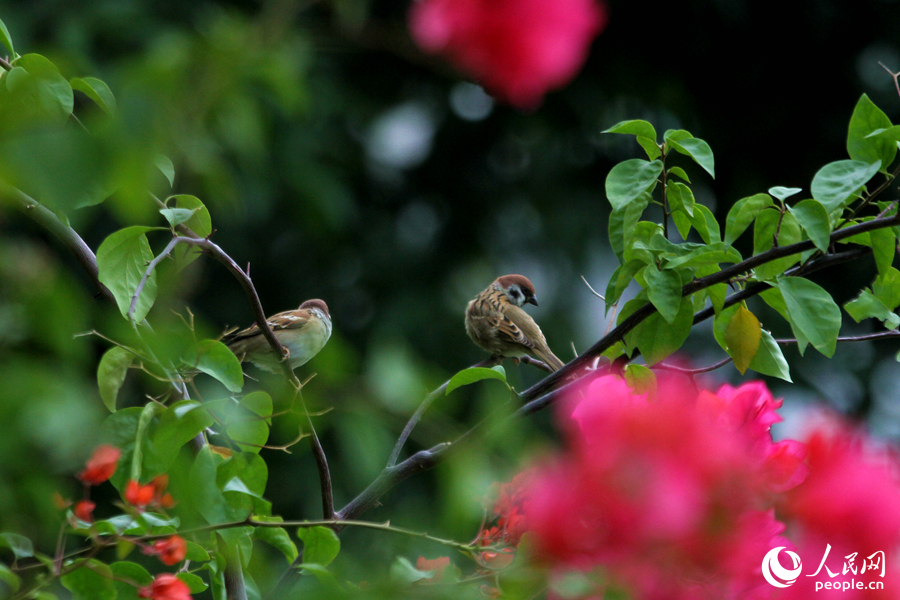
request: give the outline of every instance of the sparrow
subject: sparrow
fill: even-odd
[[[543,361],[555,372],[565,365],[549,348],[544,336],[536,322],[521,307],[525,304],[538,305],[533,285],[527,278],[521,275],[509,274],[498,278],[467,305],[465,323],[468,335],[477,345],[495,356],[517,358],[530,355]]]
[[[292,370],[306,363],[322,350],[332,334],[332,321],[326,303],[318,298],[302,302],[298,309],[281,312],[267,319],[267,323],[280,343],[289,351],[288,361]],[[226,332],[222,340],[241,362],[250,361],[259,368],[272,373],[280,372],[281,357],[275,354],[256,323],[248,328],[240,331],[233,330]]]

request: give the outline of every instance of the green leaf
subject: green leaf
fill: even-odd
[[[153,162],[166,178],[171,186],[174,186],[175,170],[171,159],[164,155],[156,155]]]
[[[667,323],[672,323],[680,310],[682,297],[682,279],[678,272],[673,270],[657,270],[656,265],[652,263],[647,265],[644,273],[644,277],[648,285],[648,297]]]
[[[73,90],[81,91],[94,101],[107,115],[114,116],[117,107],[115,98],[112,92],[106,83],[99,79],[92,77],[84,78],[72,78],[69,82]]]
[[[690,333],[693,322],[693,303],[689,297],[684,297],[681,302],[680,308],[671,324],[666,322],[659,313],[655,313],[646,319],[626,337],[631,340],[630,344],[635,345],[639,348],[647,365],[651,366],[661,361],[679,349]]]
[[[117,594],[112,576],[113,574],[109,566],[95,559],[90,559],[85,565],[71,571],[60,578],[62,585],[72,593],[72,600],[116,600]]]
[[[891,310],[895,310],[900,304],[900,272],[891,266],[886,272],[880,273],[876,279],[872,289],[875,296]]]
[[[690,157],[715,179],[714,157],[711,149],[707,142],[701,139],[690,137],[671,142],[671,146],[680,153]]]
[[[326,567],[337,557],[340,551],[340,541],[335,532],[331,529],[327,527],[317,526],[311,527],[300,527],[297,533],[298,537],[303,541],[304,547],[303,552],[304,554],[303,559],[305,563],[314,563]]]
[[[709,208],[701,204],[695,204],[694,209],[694,214],[691,218],[691,222],[703,241],[708,244],[712,244],[721,241],[721,236],[719,224]]]
[[[631,246],[631,242],[637,225],[650,200],[650,193],[645,193],[638,197],[635,201],[631,202],[619,209],[613,210],[610,216],[608,226],[608,235],[612,249],[621,263],[625,262],[624,255],[625,249]]]
[[[271,397],[266,392],[258,391],[245,396],[240,400],[240,405],[244,410],[236,415],[236,419],[227,422],[227,434],[239,447],[242,451],[260,453],[261,447],[268,441],[273,406]]]
[[[608,175],[606,181],[606,194],[614,210],[623,207],[654,187],[663,167],[662,162],[655,160],[651,162],[639,159],[630,159],[615,165]]]
[[[769,306],[775,310],[790,324],[791,322],[784,299],[780,291],[776,286],[761,293],[760,296]],[[797,335],[797,329],[792,327],[794,330],[795,336],[798,341],[798,349],[802,357],[809,342],[803,334]]]
[[[232,351],[222,342],[215,340],[203,340],[181,360],[187,365],[211,376],[216,379],[232,392],[239,392],[243,386],[243,375],[240,363]]]
[[[181,208],[176,208],[174,209],[160,209],[159,211],[166,219],[172,227],[173,227],[186,222],[193,216],[194,212],[190,210]]]
[[[809,280],[799,277],[782,277],[777,280],[776,284],[783,296],[794,333],[800,332],[819,352],[830,358],[834,354],[841,323],[840,310],[831,297],[824,289]]]
[[[633,260],[620,265],[613,274],[608,284],[605,295],[606,311],[608,314],[609,309],[618,302],[625,290],[633,279],[635,274],[646,265],[641,260]]]
[[[867,137],[874,131],[878,129],[888,129],[892,127],[891,121],[884,112],[875,105],[866,94],[863,94],[856,105],[849,124],[847,140],[847,150],[851,159],[869,164],[879,161],[885,169],[893,162],[897,151],[897,146],[894,140],[881,137]]]
[[[689,178],[686,172],[681,168],[676,166],[670,168],[667,172],[669,176],[676,176],[680,178],[688,183],[691,183]]]
[[[900,317],[887,306],[878,298],[867,290],[863,290],[857,298],[844,305],[846,312],[858,323],[864,319],[871,318],[875,318],[883,322],[888,329],[892,330],[900,326]]]
[[[116,600],[138,600],[138,594],[139,588],[132,584],[132,582],[142,587],[150,585],[153,580],[153,576],[142,566],[136,563],[127,561],[120,561],[109,564],[109,568],[113,576],[117,578],[113,583],[117,593]]]
[[[145,233],[159,228],[132,226],[111,234],[99,247],[97,253],[97,262],[99,270],[99,278],[113,294],[122,315],[127,318],[133,295],[146,271],[148,263],[154,258]],[[156,273],[154,269],[150,274],[138,299],[133,317],[135,322],[141,322],[146,317],[156,298],[157,290]]]
[[[186,541],[187,549],[185,559],[194,562],[205,562],[211,560],[210,556],[206,549],[201,545],[191,541]]]
[[[133,353],[118,346],[113,346],[102,357],[97,370],[97,378],[100,395],[105,406],[112,412],[116,412],[116,401],[119,390],[123,384],[128,370],[134,358]]]
[[[190,195],[176,195],[166,200],[167,207],[171,200],[175,200],[175,208],[193,211],[193,216],[182,224],[199,237],[204,238],[212,234],[212,229],[210,213],[203,203],[197,197]],[[177,270],[182,269],[201,255],[201,249],[194,246],[189,246],[181,244],[173,252]]]
[[[390,567],[390,576],[394,581],[410,583],[414,583],[434,576],[434,570],[424,571],[416,569],[409,560],[404,557],[398,556]]]
[[[657,388],[657,379],[652,370],[643,365],[633,364],[629,364],[625,369],[624,374],[625,380],[631,390],[635,394],[649,394],[651,398],[655,396]]]
[[[179,451],[184,445],[214,423],[214,419],[205,405],[196,401],[180,401],[167,408],[162,414],[152,436],[153,445],[159,464],[155,466],[161,472],[167,472]]]
[[[611,133],[628,134],[645,137],[655,141],[657,137],[656,131],[652,124],[643,120],[626,120],[618,123],[601,133]]]
[[[197,455],[190,470],[189,479],[190,485],[188,486],[194,505],[203,517],[211,524],[221,524],[245,519],[250,513],[250,508],[231,509],[216,481],[217,475],[217,468],[223,461],[222,457],[211,451],[209,447],[205,445]]]
[[[896,236],[893,228],[886,228],[869,231],[873,254],[879,274],[884,274],[891,268],[896,249]]]
[[[723,337],[726,346],[726,350],[732,358],[737,369],[743,375],[749,367],[759,348],[761,335],[761,326],[755,315],[740,303],[737,309],[726,327]]]
[[[685,212],[673,212],[671,216],[680,236],[683,240],[687,240],[689,235],[692,223],[691,222],[691,218]]]
[[[754,256],[773,248],[776,233],[779,246],[787,246],[798,242],[802,239],[800,226],[793,214],[789,212],[781,213],[776,210],[767,209],[759,214],[754,224]],[[799,260],[800,254],[798,253],[765,263],[755,268],[754,272],[759,279],[764,280],[774,279]]]
[[[7,567],[4,564],[0,563],[0,593],[2,593],[4,589],[2,584],[6,584],[9,590],[14,594],[19,590],[21,583],[20,578]],[[2,25],[1,21],[0,25]]]
[[[286,530],[280,527],[263,527],[257,526],[254,530],[253,535],[254,539],[260,540],[272,546],[283,553],[288,563],[292,563],[297,557],[299,553],[297,547],[291,539]]]
[[[694,212],[695,199],[693,194],[689,187],[682,183],[678,182],[674,182],[668,186],[667,192],[667,196],[673,211],[682,211],[686,213],[690,216],[693,216]]]
[[[13,61],[14,69],[6,74],[3,79],[4,85],[0,85],[0,125],[16,128],[41,123],[63,124],[72,112],[74,101],[72,88],[53,63],[39,54],[26,54]]]
[[[8,49],[10,53],[10,57],[15,58],[16,54],[11,37],[7,28],[1,19],[0,21],[0,42]]]
[[[829,216],[823,205],[817,201],[812,199],[808,199],[800,202],[789,209],[805,232],[813,242],[817,248],[823,252],[827,252],[830,243],[831,223]]]
[[[729,211],[726,220],[726,229],[724,242],[729,245],[733,244],[765,208],[773,206],[772,198],[767,194],[760,193],[749,197],[744,198],[736,202]]]
[[[12,551],[16,559],[25,558],[34,556],[34,550],[32,542],[30,539],[15,533],[0,533],[0,548],[7,548]]]
[[[642,136],[637,136],[636,140],[648,156],[649,160],[653,161],[660,157],[662,153],[654,139]]]
[[[185,572],[181,572],[176,575],[181,581],[187,585],[191,594],[198,594],[204,592],[209,586],[198,576],[192,573]]]
[[[663,134],[664,139],[664,143],[669,146],[676,142],[693,137],[689,131],[685,130],[668,130]]]
[[[844,206],[857,197],[859,191],[879,170],[882,162],[869,163],[853,160],[843,160],[830,163],[821,168],[814,177],[811,186],[812,197],[821,202],[829,213]]]
[[[143,453],[142,448],[142,442],[147,429],[159,412],[166,409],[162,406],[154,402],[148,402],[141,410],[135,434],[131,468],[130,479],[137,481],[141,479]]]
[[[445,395],[448,395],[457,388],[487,379],[494,379],[502,381],[506,384],[506,376],[505,371],[502,366],[498,365],[492,368],[478,367],[473,367],[462,370],[453,376],[448,383],[446,388]]]
[[[802,191],[802,188],[785,187],[781,186],[776,186],[768,189],[768,193],[782,201],[784,201],[789,197],[794,195]]]
[[[753,359],[750,364],[750,369],[761,374],[777,377],[792,384],[788,365],[779,346],[769,331],[762,330],[759,347]]]
[[[739,263],[742,259],[740,253],[734,248],[726,245],[722,242],[716,242],[708,245],[701,245],[674,257],[668,254],[664,255],[665,263],[662,269],[690,268],[722,263]],[[698,246],[694,244],[682,244],[678,247]]]

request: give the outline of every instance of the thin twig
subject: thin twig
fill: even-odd
[[[900,97],[900,82],[898,82],[898,77],[900,77],[900,72],[895,73],[890,70],[887,66],[880,62],[879,63],[892,77],[894,81],[896,90]]]
[[[584,276],[582,274],[581,278],[587,287],[588,287],[592,294],[604,301],[605,301],[605,297],[593,289]]]
[[[673,365],[666,364],[661,362],[653,365],[652,369],[658,369],[691,376],[713,371],[726,365],[733,360],[730,356],[717,362],[707,366],[698,368],[684,368]]]

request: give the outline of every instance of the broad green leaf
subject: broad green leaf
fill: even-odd
[[[686,172],[682,168],[675,166],[677,167],[671,167],[667,172],[669,176],[676,176],[680,178],[688,183],[691,183],[689,178]]]
[[[300,527],[297,532],[298,538],[302,540],[304,545],[303,552],[303,559],[305,563],[314,563],[326,567],[337,557],[340,551],[340,540],[331,528],[319,526],[311,527]]]
[[[95,559],[90,559],[85,565],[71,571],[60,578],[62,585],[72,593],[72,600],[116,600],[117,594],[113,578],[113,574],[109,566]]]
[[[779,346],[775,341],[773,337],[768,331],[762,330],[759,347],[753,359],[750,364],[750,369],[762,374],[780,378],[790,383],[791,379],[788,365]]]
[[[650,243],[654,236],[662,236],[663,229],[659,224],[647,221],[640,221],[634,227],[631,233],[631,240],[626,245],[624,253],[624,261],[628,261],[637,259],[647,263],[654,261],[654,254],[649,250]]]
[[[628,301],[620,310],[616,318],[616,322],[617,326],[622,324],[625,320],[638,310],[649,303],[646,297],[642,297],[646,292],[644,291],[635,298]],[[630,357],[636,347],[636,339],[635,330],[631,330],[633,331],[624,337],[624,352]],[[656,313],[659,320],[664,322],[662,318]]]
[[[199,237],[206,237],[212,234],[212,229],[210,213],[201,200],[191,195],[176,195],[166,200],[167,207],[174,200],[175,209],[186,209],[193,212],[192,217],[182,224]],[[175,248],[173,252],[178,270],[182,269],[201,255],[201,249],[194,246],[187,246],[182,244]]]
[[[245,396],[240,400],[240,405],[244,410],[237,414],[235,419],[228,423],[226,431],[228,435],[239,447],[242,451],[259,453],[262,445],[267,442],[269,435],[269,429],[273,408],[271,397],[266,392],[258,391]]]
[[[727,293],[727,284],[723,283],[719,283],[709,287],[706,291],[716,314],[722,311]],[[698,279],[720,272],[721,268],[716,264],[711,264],[699,267],[695,275]]]
[[[671,214],[672,219],[682,239],[687,240],[692,226],[691,219],[686,213],[678,211]]]
[[[11,550],[16,559],[25,558],[34,556],[34,550],[32,541],[27,537],[14,533],[0,533],[0,548],[7,548]]]
[[[776,235],[778,242],[778,246],[785,246],[800,242],[802,238],[800,226],[793,214],[789,212],[781,213],[777,210],[767,209],[759,214],[754,224],[754,256],[773,248]],[[755,268],[754,272],[759,279],[764,280],[774,279],[799,260],[800,254],[798,253],[765,263]]]
[[[181,572],[176,575],[181,581],[187,585],[191,594],[199,594],[205,591],[209,586],[200,577],[195,574],[186,572]]]
[[[73,90],[81,91],[94,101],[105,113],[111,116],[115,114],[117,106],[115,98],[112,92],[106,83],[99,79],[92,77],[74,78],[69,82]]]
[[[690,298],[682,298],[680,308],[672,323],[666,322],[659,313],[655,313],[645,320],[636,328],[628,336],[640,350],[647,365],[651,366],[666,358],[679,349],[687,338],[691,330],[693,321],[693,304]]]
[[[14,69],[6,74],[3,79],[4,85],[0,85],[0,124],[13,127],[27,126],[39,123],[64,123],[72,112],[74,101],[72,88],[53,63],[40,54],[26,54],[13,61]]]
[[[650,193],[645,193],[638,197],[635,201],[631,202],[619,209],[613,210],[610,216],[608,226],[608,235],[611,247],[621,263],[625,263],[624,256],[625,248],[630,247],[634,231],[645,209],[650,201]]]
[[[819,352],[830,358],[834,354],[841,323],[840,310],[828,292],[813,282],[800,277],[782,277],[777,280],[776,284],[783,296],[794,333],[800,332]]]
[[[16,54],[11,37],[7,28],[1,19],[0,22],[0,42],[9,50],[11,58],[15,58]]]
[[[251,512],[250,508],[235,510],[230,507],[216,482],[217,474],[217,468],[223,461],[222,457],[213,452],[208,446],[204,446],[195,458],[190,471],[188,488],[194,505],[209,524],[221,524],[245,519]]]
[[[136,429],[135,434],[130,475],[130,479],[137,481],[141,480],[143,454],[142,443],[146,432],[148,428],[158,414],[166,409],[163,406],[154,402],[148,402],[141,410]]]
[[[445,393],[446,396],[459,387],[487,379],[496,379],[506,383],[506,376],[505,371],[502,366],[498,365],[492,368],[478,367],[473,367],[462,370],[453,376],[448,383]]]
[[[827,212],[822,204],[812,199],[808,199],[800,202],[789,209],[815,246],[823,252],[827,252],[830,243],[831,223]]]
[[[159,228],[132,226],[111,234],[99,247],[97,253],[97,260],[100,281],[106,285],[114,295],[121,314],[127,318],[132,299],[142,278],[146,272],[148,263],[154,258],[145,233]],[[150,274],[138,299],[133,317],[135,322],[143,321],[156,299],[157,291],[156,273],[154,269]]]
[[[186,222],[193,216],[194,211],[181,208],[170,209],[160,209],[159,211],[166,219],[172,227],[173,227]]]
[[[759,295],[769,306],[775,310],[790,324],[791,322],[784,299],[780,291],[776,286],[763,292]],[[798,335],[796,328],[791,327],[794,331],[796,339],[798,340],[798,349],[802,357],[809,342],[802,334]]]
[[[625,380],[632,392],[636,394],[649,394],[650,398],[654,397],[657,389],[657,379],[652,370],[643,365],[633,364],[629,364],[624,371]]]
[[[670,269],[686,267],[690,268],[722,263],[739,263],[742,259],[740,253],[734,248],[728,246],[722,242],[717,242],[707,245],[702,245],[678,256],[672,257],[665,255],[666,262],[662,269]],[[681,244],[680,246],[686,246],[694,244]]]
[[[635,273],[636,273],[646,265],[640,260],[633,260],[626,263],[619,265],[610,280],[605,293],[606,313],[608,313],[609,309],[618,302],[625,290],[633,279]]]
[[[303,562],[295,567],[303,572],[304,575],[312,574],[317,580],[321,587],[330,594],[324,597],[340,598],[345,596],[342,588],[334,574],[329,571],[326,567],[315,563]]]
[[[708,244],[716,243],[721,241],[721,234],[719,224],[709,208],[701,204],[695,204],[694,209],[694,214],[691,218],[691,222],[703,241]]]
[[[693,137],[689,131],[685,130],[666,130],[663,135],[665,144],[668,146],[672,146],[676,142]]]
[[[139,588],[134,585],[143,586],[147,586],[151,584],[153,580],[153,576],[142,566],[136,563],[127,561],[120,561],[109,564],[109,567],[112,574],[117,579],[113,583],[117,593],[116,600],[138,600],[138,594]]]
[[[409,583],[414,583],[431,577],[435,574],[433,570],[423,571],[415,568],[409,560],[402,556],[398,556],[390,567],[390,576],[395,581]]]
[[[20,578],[7,567],[4,564],[0,563],[0,592],[3,592],[3,585],[4,583],[13,594],[19,590],[21,583]],[[2,25],[1,21],[0,25]]]
[[[655,160],[651,162],[639,159],[630,159],[615,165],[606,178],[606,194],[614,210],[625,206],[640,196],[645,192],[652,191],[663,168],[662,162]]]
[[[205,562],[211,560],[210,554],[201,545],[190,541],[186,541],[187,549],[185,559],[194,562]]]
[[[258,454],[246,452],[235,452],[231,458],[225,461],[217,468],[216,477],[216,485],[221,491],[232,514],[238,514],[247,515],[254,511],[264,492],[268,476],[268,471],[266,463]],[[251,543],[248,536],[247,544]]]
[[[741,304],[729,322],[725,330],[723,338],[726,344],[726,350],[732,358],[737,369],[743,375],[749,367],[758,350],[761,336],[761,326],[755,315]]]
[[[284,528],[278,527],[270,527],[258,526],[254,528],[253,537],[270,545],[283,553],[289,564],[291,563],[298,557],[298,549]]]
[[[652,161],[660,157],[662,153],[655,140],[642,136],[637,136],[636,140],[648,156],[648,159]]]
[[[900,304],[900,271],[892,267],[885,272],[880,274],[876,279],[872,289],[875,296],[891,310],[895,310]]]
[[[701,139],[690,137],[671,142],[672,147],[680,153],[690,157],[715,179],[714,157],[711,149],[707,142]]]
[[[232,392],[239,392],[243,386],[243,374],[240,363],[234,353],[222,342],[215,340],[203,340],[181,360],[187,365],[211,376],[216,379]]]
[[[153,162],[166,178],[171,186],[174,186],[175,170],[171,159],[164,155],[156,155]]]
[[[134,354],[118,346],[113,346],[102,357],[97,370],[97,378],[100,395],[105,406],[112,412],[116,412],[116,405],[117,395],[124,382],[127,371],[134,359]]]
[[[644,277],[648,285],[648,297],[667,323],[672,323],[678,313],[681,306],[682,294],[682,279],[678,272],[673,270],[657,270],[656,265],[652,263],[647,265],[644,273]]]
[[[814,177],[811,186],[812,196],[822,204],[829,213],[844,206],[857,197],[859,191],[879,170],[881,162],[870,163],[853,160],[843,160],[830,163],[821,168]]]
[[[896,237],[893,227],[875,230],[869,232],[873,254],[879,274],[884,274],[891,268],[896,249]]]
[[[885,169],[890,166],[896,156],[897,146],[894,140],[881,137],[867,137],[874,131],[878,129],[887,129],[892,127],[891,121],[884,112],[875,105],[866,94],[863,94],[856,105],[849,124],[847,140],[847,150],[851,159],[869,164],[879,161]]]
[[[900,326],[900,317],[890,309],[878,298],[867,290],[863,290],[857,298],[844,305],[846,312],[858,323],[864,319],[869,318],[875,318],[883,322],[888,329],[892,330]]]
[[[674,182],[668,186],[667,195],[673,211],[682,211],[686,213],[690,216],[693,216],[694,212],[695,199],[693,193],[688,186],[679,182]]]
[[[794,195],[802,191],[802,188],[798,188],[778,186],[774,186],[768,190],[768,193],[782,201],[784,201],[789,197]]]
[[[609,133],[630,134],[645,137],[655,141],[657,137],[656,131],[652,124],[643,120],[626,120],[618,123],[601,133]]]
[[[161,415],[158,423],[152,435],[153,446],[155,451],[155,456],[159,462],[154,469],[163,472],[167,471],[183,446],[213,424],[214,419],[205,405],[196,401],[180,401],[167,408]]]
[[[756,219],[760,212],[769,207],[774,206],[771,197],[767,194],[760,193],[740,200],[735,203],[729,211],[726,220],[725,243],[731,245],[749,226]]]

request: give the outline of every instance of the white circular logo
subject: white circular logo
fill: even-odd
[[[793,570],[785,569],[780,563],[778,559],[778,553],[786,548],[784,546],[774,548],[765,555],[762,562],[762,573],[767,582],[773,586],[781,588],[786,588],[793,584],[801,573],[802,567],[800,557],[795,553],[789,550],[785,550],[786,554],[790,557],[793,563]]]

